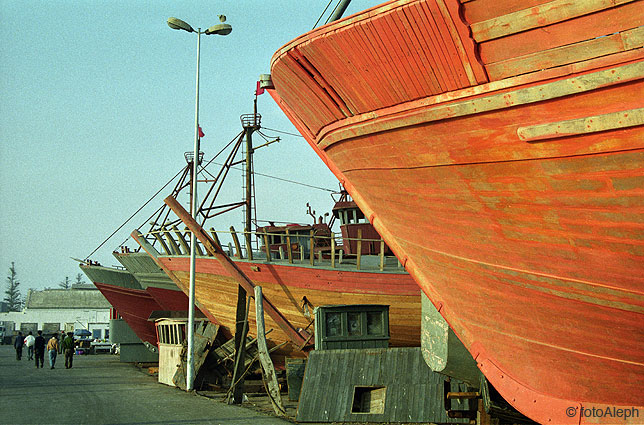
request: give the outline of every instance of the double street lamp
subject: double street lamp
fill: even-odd
[[[200,58],[200,38],[201,34],[210,35],[220,35],[224,36],[230,34],[232,30],[231,25],[225,23],[225,16],[221,15],[219,17],[222,23],[212,26],[202,32],[200,27],[195,31],[189,24],[177,18],[172,17],[168,19],[167,23],[170,28],[177,30],[183,30],[191,33],[196,31],[197,35],[197,56],[196,79],[195,120],[194,154],[193,159],[193,166],[191,184],[192,195],[191,200],[191,212],[193,219],[197,220],[197,179],[199,159],[199,80]],[[187,329],[188,348],[186,382],[186,387],[187,391],[193,390],[194,378],[194,323],[195,301],[195,275],[196,253],[196,237],[194,232],[191,232],[190,257],[190,273],[189,296],[188,324]]]

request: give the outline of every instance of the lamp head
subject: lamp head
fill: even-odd
[[[232,26],[228,24],[222,23],[223,24],[219,24],[212,26],[205,31],[206,36],[207,35],[220,35],[224,36],[230,34],[232,30]]]
[[[189,32],[195,32],[195,30],[187,23],[177,18],[171,17],[167,20],[167,22],[168,26],[173,29],[178,30],[183,30]]]

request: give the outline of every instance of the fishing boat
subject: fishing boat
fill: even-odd
[[[395,0],[310,31],[285,45],[272,56],[270,94],[339,180],[467,348],[488,380],[519,411],[540,423],[613,423],[611,419],[586,414],[593,411],[639,409],[639,417],[623,417],[624,423],[641,422],[644,403],[644,1],[632,1]]]
[[[112,252],[114,256],[125,269],[131,273],[141,286],[159,305],[161,311],[182,311],[184,312],[188,310],[188,298],[175,283],[145,252],[133,251],[126,246],[122,246],[120,251]]]
[[[86,260],[79,265],[81,269],[100,291],[117,312],[141,340],[145,344],[149,347],[157,347],[157,341],[156,330],[153,322],[148,320],[151,313],[162,309],[149,293],[145,291],[131,273],[124,269],[103,266],[95,262]]]
[[[178,218],[168,217],[146,233],[135,230],[131,235],[155,263],[169,275],[186,294],[189,290],[190,276],[189,234],[177,228],[176,223],[183,223],[198,239],[195,269],[195,298],[204,313],[215,318],[223,329],[231,333],[239,321],[238,296],[240,285],[248,295],[253,295],[253,287],[260,285],[263,291],[266,328],[272,331],[267,336],[269,345],[276,350],[272,356],[283,365],[285,356],[304,356],[313,344],[313,312],[316,306],[334,304],[389,304],[389,341],[392,346],[418,346],[420,342],[420,291],[414,281],[393,256],[384,255],[387,249],[379,236],[374,240],[368,240],[375,232],[346,192],[340,194],[333,218],[328,223],[309,207],[308,214],[312,216],[312,224],[272,223],[249,230],[256,221],[251,215],[252,169],[251,155],[246,155],[247,197],[237,204],[229,203],[221,207],[227,210],[233,205],[245,206],[244,232],[204,230],[204,223],[213,209],[219,208],[207,196],[201,201],[196,220],[180,204],[175,194],[164,200]],[[241,145],[245,140],[246,152],[253,152],[251,133],[259,129],[261,116],[255,112],[254,117],[242,116],[243,130],[221,170],[229,170]],[[330,231],[335,217],[344,222],[340,226],[346,238],[338,238]],[[247,328],[251,336],[255,334],[255,316],[251,298]],[[215,179],[208,193],[218,193],[222,181]],[[375,242],[377,250],[350,247]],[[226,246],[219,241],[227,234],[232,241]],[[356,238],[350,238],[345,227],[350,227]]]

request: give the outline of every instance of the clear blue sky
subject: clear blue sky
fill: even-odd
[[[194,122],[196,35],[170,29],[165,21],[172,16],[185,20],[196,28],[218,24],[218,14],[225,14],[234,31],[228,36],[202,36],[201,60],[200,122],[206,135],[202,140],[202,149],[209,158],[241,130],[239,115],[252,112],[253,93],[259,74],[268,73],[272,53],[292,39],[312,28],[328,1],[261,1],[249,0],[205,1],[56,1],[0,1],[0,162],[0,264],[3,298],[9,266],[14,261],[24,296],[29,288],[55,287],[68,275],[72,280],[79,271],[78,264],[69,257],[85,258],[184,165],[183,152],[192,150]],[[254,169],[259,172],[336,190],[337,181],[302,138],[282,135],[282,142],[257,152]],[[310,202],[319,214],[330,210],[333,201],[328,193],[257,177],[258,219],[307,222],[305,203]],[[258,98],[264,127],[290,132],[296,132],[267,93]],[[144,213],[123,229],[92,257],[105,265],[117,264],[111,253],[148,217]],[[241,227],[239,215],[216,222],[215,228]],[[372,6],[379,1],[354,0],[347,14]],[[165,194],[151,204],[148,215],[160,205]],[[241,183],[241,174],[232,177]],[[279,135],[266,130],[266,135]]]

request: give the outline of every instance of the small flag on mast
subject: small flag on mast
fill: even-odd
[[[205,135],[205,133],[203,132],[201,127],[199,125],[198,128],[198,134],[199,138],[204,137]]]
[[[265,88],[260,88],[260,81],[257,81],[256,88],[256,90],[255,95],[258,96],[264,93]]]

